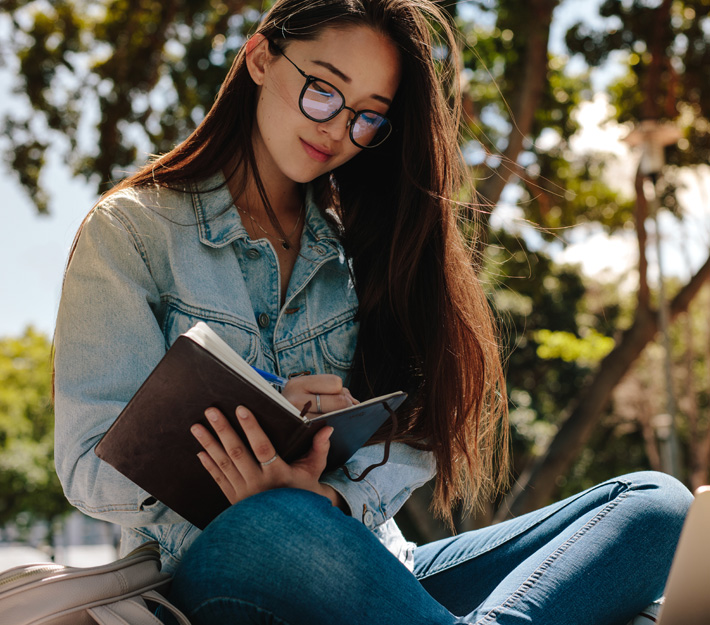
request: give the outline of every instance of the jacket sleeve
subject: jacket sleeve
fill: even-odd
[[[94,447],[166,351],[165,340],[154,311],[160,306],[160,297],[151,275],[148,254],[130,219],[123,213],[100,206],[94,210],[83,227],[66,274],[58,314],[55,336],[55,465],[66,495],[72,504],[90,516],[128,526],[178,522],[184,520],[94,455]]]
[[[363,480],[356,482],[350,480],[342,469],[331,472],[323,476],[321,481],[333,487],[349,505],[352,516],[360,520],[370,529],[382,525],[396,514],[414,490],[429,481],[435,475],[436,467],[433,453],[415,449],[403,443],[391,443],[389,461],[384,465],[374,468]],[[362,448],[345,465],[352,478],[359,476],[368,466],[380,462],[383,456],[383,443]]]

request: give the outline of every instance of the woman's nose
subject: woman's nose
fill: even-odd
[[[347,137],[351,121],[353,117],[353,113],[347,109],[343,109],[340,113],[333,118],[325,122],[319,122],[320,130],[326,133],[334,140],[342,141]]]

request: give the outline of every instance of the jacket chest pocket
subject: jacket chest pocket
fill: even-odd
[[[195,307],[176,300],[170,300],[168,304],[162,328],[168,346],[172,345],[179,336],[189,330],[199,321],[203,321],[208,325],[235,351],[248,362],[254,364],[259,354],[259,337],[255,329],[246,321],[236,316],[218,311]]]
[[[354,309],[325,324],[319,328],[317,332],[303,336],[277,347],[280,372],[285,376],[307,374],[336,374],[347,383],[356,346],[359,325],[355,320],[356,309]]]
[[[354,312],[352,317],[340,325],[316,337],[316,348],[319,356],[322,360],[323,372],[336,374],[345,379],[349,374],[353,359],[357,342],[358,324],[354,319]]]

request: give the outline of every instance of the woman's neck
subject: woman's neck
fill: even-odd
[[[301,236],[304,226],[306,209],[299,185],[290,180],[290,184],[275,185],[264,183],[268,202],[281,228],[277,229],[269,217],[263,200],[252,177],[240,185],[240,175],[235,175],[227,179],[234,203],[238,210],[243,226],[252,240],[263,239],[269,240],[276,254],[280,268],[280,303],[284,304],[292,271],[299,253]],[[225,171],[225,176],[230,175]]]
[[[260,177],[270,206],[278,220],[287,222],[295,215],[299,215],[303,208],[303,202],[302,191],[297,183],[282,176],[265,176],[265,172],[260,172]],[[260,194],[253,174],[249,172],[244,181],[243,172],[238,171],[230,178],[230,172],[225,168],[225,175],[234,202],[240,209],[249,211],[252,216],[268,220],[265,204]],[[236,171],[231,166],[229,170]]]
[[[282,257],[285,252],[290,254],[298,252],[301,234],[305,218],[305,206],[302,190],[297,183],[281,177],[280,184],[273,179],[262,180],[271,214],[267,210],[265,199],[260,195],[254,177],[247,175],[245,180],[244,173],[232,168],[230,173],[225,167],[225,175],[233,201],[239,212],[243,225],[252,240],[267,238]]]

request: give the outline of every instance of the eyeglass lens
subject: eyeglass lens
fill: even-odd
[[[335,87],[323,81],[313,80],[308,83],[302,94],[301,105],[304,113],[315,121],[326,121],[334,117],[343,107],[343,97]],[[390,122],[383,116],[373,111],[366,110],[358,112],[351,122],[351,137],[357,145],[365,147],[378,145],[389,136],[391,129]]]

